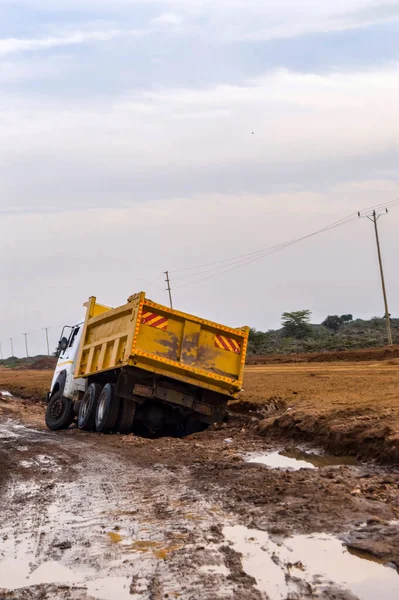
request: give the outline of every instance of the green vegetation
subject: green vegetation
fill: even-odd
[[[289,312],[284,312],[282,315],[283,334],[285,338],[305,339],[312,336],[312,329],[310,324],[311,310],[299,310],[301,311]]]
[[[311,313],[308,309],[300,311],[286,312],[282,314],[282,328],[277,330],[271,330],[264,332],[251,329],[249,341],[249,354],[285,354],[307,352],[335,351],[373,347],[380,347],[387,344],[386,323],[384,318],[374,317],[370,320],[354,319],[352,314],[342,315],[330,315],[320,324],[310,324]],[[399,344],[399,319],[392,319],[391,324],[394,344]]]

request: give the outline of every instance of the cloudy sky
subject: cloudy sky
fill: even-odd
[[[175,307],[235,326],[247,324],[264,330],[279,325],[281,311],[310,308],[317,323],[330,313],[352,313],[363,318],[384,313],[372,227],[367,219],[357,220],[256,261],[238,258],[302,237],[361,209],[399,199],[399,1],[387,0],[81,0],[0,0],[0,336],[4,356],[11,354],[9,338],[13,335],[15,354],[24,354],[22,332],[29,332],[30,353],[45,351],[44,326],[51,326],[51,342],[54,346],[61,324],[77,322],[83,314],[82,303],[92,294],[109,306],[122,304],[129,294],[144,289],[156,301],[168,302],[161,271],[170,269]],[[399,285],[397,269],[399,206],[379,221],[392,314],[399,317]]]

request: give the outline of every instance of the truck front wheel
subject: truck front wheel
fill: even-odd
[[[109,383],[104,386],[98,401],[95,422],[97,431],[103,433],[109,433],[116,430],[116,425],[120,410],[120,399],[115,392],[115,385]]]
[[[80,406],[78,418],[78,428],[88,431],[95,431],[95,420],[98,401],[102,390],[102,386],[96,383],[90,384],[85,393]]]
[[[70,426],[74,419],[74,413],[72,403],[70,400],[62,396],[62,392],[58,390],[50,400],[47,407],[45,417],[46,426],[51,430],[55,431],[58,430],[66,429]]]

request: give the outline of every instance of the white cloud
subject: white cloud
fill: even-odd
[[[184,20],[182,16],[177,14],[171,13],[163,13],[156,17],[150,23],[156,26],[175,27],[180,26]]]
[[[107,0],[59,0],[55,2],[48,0],[24,0],[29,8],[42,8],[53,11],[61,11],[73,8],[80,11],[90,20],[101,10],[112,16],[125,14],[127,19],[131,18],[132,10],[140,11],[143,6],[155,8],[162,7],[159,16],[151,21],[150,28],[155,31],[160,28],[173,30],[193,36],[212,39],[219,42],[236,40],[265,40],[294,37],[311,33],[338,31],[380,23],[399,20],[399,9],[398,0],[351,0],[301,0],[300,4],[297,0],[245,0],[166,0],[115,0],[111,3]],[[12,4],[12,0],[3,0],[3,3]]]
[[[122,36],[136,36],[143,35],[145,32],[138,30],[127,30],[114,29],[106,31],[76,31],[65,35],[40,38],[25,39],[19,38],[6,38],[0,39],[0,55],[6,55],[20,52],[46,50],[59,47],[72,46],[93,42],[106,42]]]
[[[5,83],[13,83],[21,81],[28,81],[40,78],[41,79],[49,77],[53,77],[58,73],[54,65],[47,64],[37,65],[39,64],[31,65],[22,65],[7,61],[0,61],[0,82]]]
[[[244,82],[240,85],[219,85],[205,89],[165,89],[139,92],[126,99],[116,99],[112,106],[89,101],[85,107],[64,106],[40,99],[40,105],[35,107],[32,100],[28,109],[21,100],[0,100],[3,118],[0,122],[1,143],[4,147],[2,162],[15,161],[16,157],[54,153],[58,156],[81,156],[84,163],[87,156],[104,164],[106,170],[125,170],[132,164],[149,169],[169,165],[194,166],[220,164],[245,164],[308,161],[370,155],[399,148],[399,66],[393,65],[383,70],[310,75],[281,70],[271,72],[262,77]],[[21,136],[25,142],[21,148]]]

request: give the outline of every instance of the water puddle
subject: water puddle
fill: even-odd
[[[250,463],[261,464],[276,469],[280,469],[299,470],[303,468],[314,469],[316,468],[311,462],[287,456],[283,452],[275,451],[261,454],[253,455],[246,461]]]
[[[299,470],[303,468],[314,469],[326,466],[331,466],[350,465],[355,466],[359,464],[356,458],[348,456],[333,456],[320,453],[306,451],[298,449],[292,450],[285,450],[261,453],[250,456],[247,462],[257,464],[262,464],[275,469],[280,469]]]
[[[54,561],[43,562],[39,567],[32,571],[31,566],[36,558],[33,556],[27,556],[26,558],[3,560],[0,564],[0,581],[3,588],[12,590],[38,584],[67,583],[69,584],[78,582],[81,578],[70,569]]]
[[[132,595],[130,592],[130,588],[132,577],[128,576],[123,577],[109,577],[92,581],[87,583],[87,591],[90,596],[100,600],[132,600]]]
[[[340,466],[344,465],[353,466],[358,466],[359,462],[354,456],[337,456],[315,452],[310,452],[299,449],[294,449],[292,450],[284,450],[283,453],[284,456],[298,460],[304,460],[311,463],[314,467],[318,468],[328,466]]]
[[[224,527],[224,534],[227,540],[231,542],[235,550],[243,554],[243,569],[256,579],[258,588],[269,596],[271,600],[282,600],[291,594],[300,593],[304,586],[310,584],[316,595],[328,586],[338,586],[353,593],[362,600],[381,600],[381,590],[384,600],[397,600],[399,596],[399,576],[394,569],[349,553],[339,540],[330,535],[296,536],[284,539],[280,544],[274,543],[266,532],[249,529],[242,526]]]
[[[111,577],[86,581],[82,578],[82,574],[79,575],[69,568],[54,561],[49,561],[41,563],[37,568],[32,570],[32,565],[35,559],[35,556],[27,556],[23,559],[5,560],[0,562],[0,577],[1,587],[10,590],[16,590],[35,585],[50,584],[64,584],[72,587],[76,586],[86,588],[90,597],[100,600],[131,600],[132,596],[130,592],[131,576],[119,577]]]

